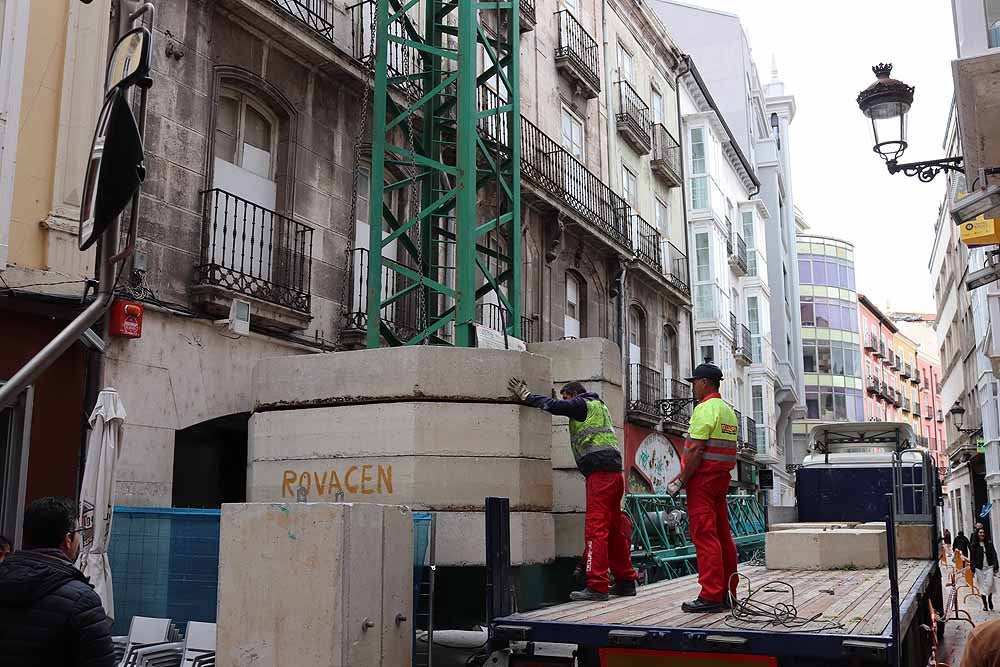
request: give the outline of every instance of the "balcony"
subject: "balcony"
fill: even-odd
[[[911,378],[912,370],[912,366],[907,363],[903,363],[899,370],[900,378],[907,379]]]
[[[736,314],[732,312],[729,313],[730,330],[732,338],[731,342],[731,346],[734,351],[739,347],[738,334],[738,323]]]
[[[689,423],[690,415],[693,408],[693,396],[691,387],[687,382],[667,377],[664,381],[664,397],[659,406],[664,428],[680,431],[686,430]]]
[[[752,345],[752,337],[749,328],[745,325],[740,325],[739,345],[736,349],[735,354],[735,359],[737,364],[744,366],[752,364],[754,360]]]
[[[878,348],[878,344],[875,338],[870,334],[864,337],[864,350],[873,353],[877,352]]]
[[[942,409],[941,411],[940,409],[936,411],[936,421],[939,423],[943,423],[944,419]]]
[[[920,418],[921,414],[921,404],[919,400],[917,400],[912,402],[911,410],[911,414],[916,418]]]
[[[368,277],[370,252],[367,248],[355,248],[352,252],[352,284],[349,309],[343,335],[348,347],[363,347],[368,318]],[[381,313],[382,324],[394,337],[403,340],[411,339],[419,330],[418,323],[418,290],[412,290],[384,308]],[[383,266],[381,281],[381,291],[384,299],[405,289],[412,286],[412,280]]]
[[[627,410],[627,418],[630,422],[653,426],[661,420],[660,404],[663,399],[662,393],[664,389],[660,373],[652,368],[639,364],[630,364],[629,368]]]
[[[580,85],[581,93],[589,99],[597,98],[601,90],[599,62],[599,44],[586,31],[569,10],[562,10],[555,13],[558,21],[558,43],[555,55],[555,66],[572,80]]]
[[[907,398],[903,398],[902,402],[902,406],[901,408],[903,412],[910,413],[911,411],[911,401]]]
[[[872,356],[877,359],[881,358],[885,356],[885,346],[880,340],[877,345],[872,352]]]
[[[629,206],[626,201],[616,194],[598,177],[590,172],[558,143],[529,121],[521,117],[521,155],[522,175],[546,195],[545,200],[551,200],[568,209],[572,214],[590,225],[598,235],[614,243],[619,251],[630,256],[633,252],[628,235]],[[522,189],[522,197],[529,194]]]
[[[911,376],[910,377],[910,383],[918,387],[921,383],[921,374],[919,368],[915,367]]]
[[[654,174],[661,177],[669,187],[680,187],[682,183],[681,146],[663,124],[654,124],[652,131],[653,142],[650,166]]]
[[[744,423],[743,432],[747,435],[745,435],[747,447],[755,453],[759,451],[758,447],[757,426],[755,420],[749,416],[744,417]]]
[[[690,299],[690,289],[688,269],[688,261],[686,255],[682,252],[671,242],[664,239],[661,242],[661,257],[663,261],[663,275],[667,282],[685,299]]]
[[[521,34],[522,33],[534,30],[536,25],[535,4],[534,0],[520,0],[520,21],[519,26]]]
[[[658,231],[640,216],[633,213],[630,220],[630,234],[633,248],[637,259],[649,268],[654,271],[657,276],[662,275],[661,250],[661,237]]]
[[[734,413],[736,418],[737,424],[737,442],[738,448],[742,449],[742,447],[745,441],[745,434],[743,430],[743,419],[741,411],[734,409]]]
[[[903,398],[901,393],[897,390],[893,389],[892,392],[892,402],[896,408],[900,408],[903,404]]]
[[[308,226],[221,189],[202,191],[204,220],[201,263],[196,269],[196,284],[192,289],[193,299],[212,314],[227,315],[233,298],[237,296],[246,297],[252,302],[254,322],[269,328],[292,330],[305,328],[310,320],[311,293],[310,289],[313,230]]]
[[[894,351],[890,349],[889,354],[889,363],[891,370],[895,371],[899,371],[902,365],[900,357],[894,353]]]
[[[618,92],[618,104],[616,116],[617,130],[634,149],[641,155],[649,153],[652,146],[652,126],[649,107],[627,81],[619,81],[615,84]]]
[[[923,414],[923,418],[926,420],[933,420],[934,418],[934,414],[932,410],[928,409],[926,413]]]
[[[736,253],[732,252],[732,244],[731,239],[728,243],[728,248],[730,252],[728,260],[730,266],[736,276],[741,277],[746,275],[748,270],[747,259],[747,248],[743,237],[738,234],[736,236]]]
[[[867,379],[866,385],[866,389],[868,393],[876,395],[881,393],[881,383],[879,378],[870,374]]]
[[[376,9],[375,0],[363,0],[345,7],[351,14],[351,55],[364,66],[373,67],[374,51],[372,41],[373,36],[371,26]],[[387,72],[389,77],[401,79],[406,71],[413,73],[419,70],[416,55],[411,53],[409,66],[407,66],[407,47],[392,39],[387,45]],[[395,88],[410,94],[422,94],[422,79],[412,77],[408,81],[391,84]],[[408,38],[402,20],[390,22],[388,29],[393,37],[403,39]],[[309,0],[313,2],[322,2],[325,0]]]

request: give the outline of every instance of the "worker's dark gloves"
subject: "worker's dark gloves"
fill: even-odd
[[[513,397],[522,402],[526,401],[530,393],[525,382],[521,379],[512,377],[509,381],[508,386],[509,390]]]

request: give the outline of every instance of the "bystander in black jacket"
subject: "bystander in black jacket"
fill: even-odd
[[[967,558],[969,555],[970,540],[960,530],[953,542],[952,547],[962,552]]]
[[[113,667],[115,663],[110,631],[112,622],[107,618],[100,599],[83,574],[56,549],[37,549],[16,552],[0,564],[0,667]]]
[[[974,540],[971,544],[970,549],[970,560],[973,570],[981,570],[985,567],[998,571],[998,564],[997,553],[993,544],[989,541],[982,543],[978,540]]]

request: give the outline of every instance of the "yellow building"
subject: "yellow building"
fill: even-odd
[[[897,331],[893,336],[893,343],[896,354],[895,371],[900,377],[899,390],[902,395],[902,401],[897,413],[899,420],[910,424],[918,435],[921,433],[919,387],[911,380],[917,377],[919,370],[917,356],[919,345],[902,333]]]
[[[102,100],[111,0],[97,0],[89,5],[76,0],[7,0],[0,2],[2,38],[0,42],[0,308],[0,382],[12,376],[83,308],[84,281],[93,275],[93,250],[80,254],[77,244],[80,194],[96,120]],[[74,496],[77,487],[79,451],[83,437],[80,419],[98,376],[89,372],[95,353],[79,342],[45,372],[20,398],[13,410],[15,430],[0,432],[0,452],[10,452],[10,461],[0,463],[0,493],[16,492],[17,503],[0,504],[0,533],[12,535],[17,543],[24,503],[45,495]]]

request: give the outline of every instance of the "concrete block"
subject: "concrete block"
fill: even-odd
[[[555,554],[557,558],[564,557],[579,557],[583,554],[584,542],[585,514],[581,512],[553,513],[555,536]]]
[[[546,459],[550,457],[551,437],[550,416],[542,411],[514,404],[479,404],[436,402],[398,402],[259,412],[251,416],[249,428],[250,459],[258,461],[270,460],[409,455],[520,457]]]
[[[766,568],[771,569],[791,569],[824,570],[843,568],[872,569],[884,567],[887,562],[884,531],[849,529],[828,530],[816,529],[795,529],[766,533]]]
[[[577,340],[555,341],[529,344],[526,349],[530,352],[551,358],[552,382],[563,383],[574,381],[606,381],[619,386],[623,386],[623,379],[620,348],[610,340],[603,338],[586,338]]]
[[[506,384],[511,376],[522,377],[531,387],[546,387],[551,384],[550,363],[546,357],[517,351],[429,346],[411,346],[270,359],[258,362],[253,375],[253,394],[255,408],[281,406],[315,407],[325,405],[432,399],[459,402],[485,401],[507,403],[512,401]]]
[[[554,512],[582,512],[586,510],[585,477],[575,469],[552,469],[553,501],[552,508]]]
[[[410,663],[412,651],[412,620],[396,624],[397,614],[412,618],[413,529],[407,508],[372,504],[316,503],[283,504],[224,504],[221,521],[217,634],[217,664],[221,667],[236,667],[255,663],[263,665],[314,665],[320,667],[350,667],[358,665],[389,667]]]
[[[550,462],[544,459],[455,456],[372,456],[363,458],[337,457],[285,461],[251,460],[248,472],[248,495],[251,502],[294,501],[298,487],[304,487],[311,501],[329,501],[338,499],[337,492],[343,492],[343,500],[400,504],[419,509],[454,511],[483,510],[486,496],[509,497],[512,511],[550,511],[552,506],[552,472]]]
[[[908,524],[896,524],[896,544],[897,558],[904,559],[928,559],[937,557],[932,525]],[[874,530],[882,530],[884,535],[885,522],[872,522],[859,525],[857,529]]]
[[[776,523],[769,526],[770,531],[798,530],[803,529],[828,530],[850,528],[860,527],[857,522],[804,522],[800,523]]]
[[[439,566],[485,566],[485,512],[436,512],[436,561]],[[547,512],[510,512],[511,558],[512,565],[535,564],[550,562],[555,556],[553,515]]]

